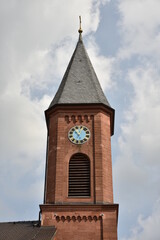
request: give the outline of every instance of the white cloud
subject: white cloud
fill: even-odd
[[[138,216],[137,222],[136,226],[132,229],[131,234],[132,235],[128,238],[124,238],[123,240],[151,240],[149,239],[159,240],[160,232],[159,224],[160,220],[160,201],[157,201],[154,205],[153,211],[152,212],[150,216],[146,217],[144,217],[141,215]]]
[[[120,200],[120,217],[127,219],[122,221],[127,227],[128,229],[135,224],[135,220],[140,213],[145,214],[151,214],[151,209],[155,201],[159,198],[160,192],[159,186],[160,182],[160,175],[159,177],[160,167],[159,157],[160,151],[159,147],[160,137],[159,125],[160,119],[160,86],[159,75],[153,65],[148,66],[138,67],[129,71],[127,80],[130,81],[133,88],[133,95],[131,96],[130,103],[124,113],[124,121],[121,125],[121,133],[118,141],[119,151],[113,171],[114,173],[115,186],[114,190],[116,194],[116,198]],[[152,230],[154,233],[154,229],[158,226],[154,226]],[[146,239],[142,237],[143,238],[132,238],[135,239]]]
[[[152,63],[144,65],[141,65],[129,70],[125,80],[130,83],[133,90],[132,94],[128,103],[127,109],[123,113],[123,123],[121,123],[121,134],[118,141],[119,153],[114,166],[115,186],[116,197],[120,199],[121,215],[128,216],[126,224],[129,229],[132,226],[139,213],[146,214],[151,214],[151,208],[160,194],[159,183],[160,185],[160,176],[159,178],[160,166],[159,157],[160,151],[159,147],[160,137],[159,125],[160,119],[160,89],[159,72]],[[143,238],[132,238],[135,239],[144,239]]]
[[[119,5],[118,5],[121,16],[120,28],[120,32],[123,40],[123,47],[120,52],[120,57],[129,57],[133,54],[148,56],[154,58],[160,55],[160,51],[159,47],[160,35],[160,24],[159,20],[160,10],[160,0],[140,0],[142,1],[136,0],[132,1],[128,0],[119,0]]]
[[[146,163],[152,166],[157,165],[159,161],[158,157],[160,137],[160,132],[158,131],[159,127],[160,113],[160,98],[159,100],[160,92],[160,87],[159,74],[154,66],[149,66],[136,68],[135,70],[130,70],[128,77],[132,85],[134,92],[132,98],[132,102],[128,110],[125,114],[125,119],[126,117],[127,123],[123,127],[123,131],[125,136],[128,140],[132,142],[131,147],[134,154],[137,154],[137,162],[141,157],[141,152],[143,153],[143,157],[141,160],[142,164]]]

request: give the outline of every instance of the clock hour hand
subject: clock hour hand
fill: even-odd
[[[75,128],[76,133],[79,135],[80,135],[79,130],[78,132]]]

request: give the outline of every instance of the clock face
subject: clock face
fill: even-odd
[[[80,125],[79,126],[75,126],[70,129],[68,133],[68,137],[71,142],[75,144],[82,144],[88,141],[90,137],[90,132],[88,128],[84,126]]]

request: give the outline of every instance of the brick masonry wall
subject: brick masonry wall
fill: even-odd
[[[93,108],[95,109],[88,109],[78,110],[72,109],[63,111],[59,111],[51,113],[49,117],[49,136],[48,159],[47,174],[46,195],[46,199],[45,203],[56,203],[60,204],[70,202],[79,202],[102,203],[113,203],[112,174],[111,147],[110,119],[110,115],[107,113],[99,109]],[[76,153],[84,153],[89,157],[90,161],[90,168],[91,196],[88,198],[74,198],[68,197],[68,173],[69,161],[71,156]],[[81,145],[77,145],[70,142],[68,138],[68,132],[74,125],[83,125],[89,128],[91,133],[91,136],[87,143]]]
[[[96,202],[99,203],[113,203],[113,197],[112,176],[112,169],[111,148],[111,139],[110,128],[110,118],[108,114],[102,112],[98,112],[95,116],[95,121],[94,119],[95,125],[95,167],[96,187]]]
[[[57,230],[56,233],[56,240],[67,240],[71,239],[78,240],[117,240],[117,222],[118,206],[114,205],[94,206],[96,205],[88,206],[49,206],[41,205],[42,217],[42,226],[55,226]]]
[[[40,205],[41,213],[41,226],[55,226],[57,229],[55,240],[67,240],[71,239],[78,240],[117,240],[118,205],[113,203],[112,170],[111,147],[111,130],[113,126],[113,115],[109,110],[101,106],[84,107],[80,106],[72,106],[68,107],[59,107],[56,109],[51,109],[46,115],[48,130],[48,150],[46,170],[45,198],[44,205]],[[82,153],[87,155],[90,160],[90,173],[91,193],[90,197],[80,197],[78,198],[68,197],[68,185],[69,161],[74,153]],[[68,138],[68,132],[74,125],[83,125],[89,128],[91,134],[90,138],[85,144],[77,145],[70,142]]]

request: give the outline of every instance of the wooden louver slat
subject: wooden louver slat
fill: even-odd
[[[90,195],[90,162],[87,156],[79,153],[72,156],[69,163],[69,191],[68,195],[72,197],[89,197]]]

